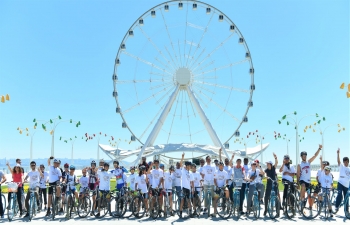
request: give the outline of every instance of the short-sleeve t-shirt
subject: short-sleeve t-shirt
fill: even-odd
[[[59,179],[62,175],[62,173],[60,169],[58,168],[53,167],[55,166],[49,166],[49,182],[52,183],[58,181],[59,181]]]
[[[258,179],[260,171],[259,169],[254,170],[256,171],[250,170],[248,173],[248,178],[250,178],[254,176],[256,176],[256,178],[252,181],[250,181],[250,184],[255,184],[259,183],[259,179]]]
[[[142,193],[146,193],[149,191],[147,190],[146,175],[144,174],[140,175],[142,176],[137,176],[135,182],[136,184],[137,182],[137,187],[139,190],[140,188]]]
[[[123,174],[124,174],[122,169],[118,168],[115,168],[115,169],[111,171],[114,175],[115,175],[117,184],[122,184],[126,182],[126,180],[124,180],[124,178]]]
[[[350,167],[345,167],[344,164],[340,164],[339,169],[339,177],[338,182],[342,184],[345,187],[349,187],[350,179]]]
[[[175,177],[173,172],[171,175],[170,172],[164,172],[164,185],[167,192],[171,192],[172,188],[172,184]]]
[[[179,169],[175,169],[174,174],[174,186],[181,186],[181,177],[182,173],[181,168]]]
[[[214,185],[214,176],[215,170],[216,170],[214,166],[208,165],[206,165],[201,168],[203,168],[201,174],[205,175],[204,176],[204,185]]]
[[[282,179],[285,179],[289,181],[289,182],[293,182],[293,177],[289,175],[283,175],[284,172],[293,173],[295,174],[296,173],[295,169],[293,165],[289,165],[289,170],[288,167],[285,165],[284,165],[282,173]]]
[[[100,171],[99,170],[98,175],[100,179],[99,189],[101,190],[108,191],[110,190],[110,179],[115,177],[116,176],[112,173],[108,173],[107,171]]]
[[[48,172],[44,171],[45,172],[42,172],[44,176],[42,177],[40,177],[40,188],[46,188],[46,181],[48,180],[48,176],[49,176]]]
[[[29,171],[27,175],[29,178],[29,186],[33,188],[33,187],[37,187],[40,186],[40,173],[37,171],[30,171],[30,173]]]
[[[127,181],[130,185],[130,189],[134,191],[135,189],[136,179],[138,175],[137,176],[134,172],[134,174],[130,174],[128,178],[127,177]]]
[[[0,173],[0,181],[2,181],[2,179],[4,175],[4,174],[1,170]]]
[[[161,188],[163,187],[161,185],[159,186],[160,182],[161,178],[163,178],[164,177],[163,170],[159,169],[153,169],[151,173],[152,173],[152,188],[157,188],[158,186]]]
[[[333,178],[331,173],[330,172],[327,176],[325,173],[323,174],[319,177],[319,181],[321,185],[322,188],[331,188],[333,184]]]
[[[182,174],[181,178],[182,182],[182,188],[185,188],[189,190],[191,189],[191,181],[193,181],[193,177],[191,172],[186,170],[185,168],[182,168]]]
[[[65,178],[65,181],[67,185],[67,191],[68,189],[68,183],[70,187],[70,188],[74,188],[75,186],[76,181],[76,177],[73,173],[73,175],[71,175],[68,173]]]
[[[196,173],[192,173],[193,180],[194,186],[196,189],[196,191],[200,191],[200,186],[201,188],[200,182],[202,178],[199,172],[194,172]]]
[[[85,176],[82,176],[81,178],[80,176],[79,183],[81,186],[81,191],[82,189],[83,188],[87,188],[89,183],[89,177]]]
[[[266,176],[270,178],[270,179],[269,179],[267,179],[267,183],[268,185],[272,185],[272,181],[270,180],[271,178],[272,180],[276,180],[276,173],[275,166],[272,166],[271,169],[265,169]]]
[[[214,179],[216,179],[217,186],[220,188],[224,186],[226,183],[226,181],[228,177],[228,173],[224,170],[220,171],[221,170],[217,170],[214,175]]]

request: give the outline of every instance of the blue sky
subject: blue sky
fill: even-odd
[[[18,134],[17,127],[33,129],[33,118],[44,120],[60,116],[64,119],[71,119],[81,121],[81,125],[78,129],[73,124],[63,123],[58,126],[56,132],[55,149],[57,157],[70,157],[70,145],[59,141],[59,137],[82,137],[86,132],[90,134],[102,132],[119,139],[130,141],[130,133],[121,127],[122,119],[115,113],[116,103],[112,97],[113,87],[112,77],[115,58],[125,34],[133,23],[145,12],[163,1],[134,1],[65,1],[0,1],[0,95],[10,94],[12,100],[0,105],[0,158],[29,158],[30,137]],[[342,82],[349,83],[349,1],[222,1],[206,1],[227,15],[235,24],[243,35],[251,54],[254,65],[256,90],[253,96],[254,106],[248,112],[249,122],[242,125],[240,129],[241,137],[255,129],[264,134],[276,131],[291,137],[289,149],[292,160],[295,156],[295,131],[291,125],[279,125],[277,121],[284,115],[296,111],[300,116],[317,113],[327,119],[319,125],[324,129],[327,125],[340,124],[347,129],[338,134],[336,125],[328,128],[325,137],[326,159],[335,163],[335,151],[339,146],[342,150],[342,155],[350,154],[349,130],[349,100],[345,96],[345,91],[338,88]],[[308,117],[301,122],[299,132],[305,139],[300,144],[300,149],[313,154],[321,140],[319,133],[303,132],[304,127],[313,123],[316,118]],[[34,159],[50,156],[51,136],[39,128],[33,139]],[[88,141],[77,140],[74,146],[76,158],[96,158],[97,140]],[[265,159],[272,157],[272,152],[276,152],[281,158],[286,152],[286,143],[280,140],[276,141],[269,133],[264,140],[271,144],[265,154]],[[137,111],[128,117],[128,123],[139,135],[145,128],[144,121],[150,122],[149,117]],[[150,44],[135,37],[127,49],[134,50],[136,55],[147,57]],[[230,127],[224,126],[228,121],[223,117],[213,122],[220,139],[224,139],[236,130],[234,126]],[[165,34],[161,20],[147,21],[144,30],[151,24],[155,31],[152,37],[160,45],[166,45],[166,40],[157,37]],[[231,112],[241,118],[241,110],[245,110],[246,99],[236,98],[236,102],[241,104]],[[192,140],[196,143],[210,144],[204,131]],[[127,149],[134,149],[141,144],[135,142],[129,143],[124,141],[118,146]],[[176,14],[182,19],[185,11],[179,12],[175,7],[170,10],[172,20]],[[209,106],[205,109],[209,117],[217,114],[214,106]],[[167,137],[163,134],[157,139],[155,144],[167,143]],[[217,38],[224,38],[225,32],[213,33],[210,40]],[[188,138],[177,137],[171,140],[175,142],[189,142]],[[243,145],[235,144],[230,140],[231,149],[244,149]],[[193,128],[201,130],[199,121],[191,120]],[[227,99],[227,93],[218,91],[216,97]],[[224,61],[226,57],[217,55],[213,57],[216,62]],[[216,47],[208,41],[203,43],[208,50]],[[155,115],[150,103],[146,109],[150,116]],[[124,94],[120,92],[124,102],[132,104]],[[203,18],[199,17],[198,24],[209,18],[203,13]],[[147,95],[145,88],[137,92],[140,96]],[[101,138],[101,143],[108,144],[108,138]],[[219,29],[220,25],[214,25],[210,28]],[[252,141],[247,145],[251,147],[256,144]],[[175,130],[181,130],[181,126],[174,126]],[[197,37],[194,31],[188,35]]]

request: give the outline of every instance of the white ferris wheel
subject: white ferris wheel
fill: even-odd
[[[253,106],[252,97],[255,89],[254,78],[254,69],[249,49],[242,34],[230,18],[218,9],[203,2],[190,0],[186,1],[173,0],[160,4],[147,11],[134,22],[126,33],[120,45],[115,61],[113,77],[114,90],[113,95],[117,105],[116,111],[121,117],[123,122],[120,126],[128,130],[131,134],[131,141],[138,141],[142,146],[141,151],[136,161],[140,159],[146,147],[153,146],[157,138],[163,144],[176,143],[204,143],[223,148],[226,158],[230,140],[235,136],[240,136],[239,129],[243,122],[248,122],[247,115],[249,108]]]

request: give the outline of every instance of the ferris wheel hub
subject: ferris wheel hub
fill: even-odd
[[[186,86],[190,84],[191,78],[191,72],[188,68],[182,67],[177,70],[175,74],[175,79],[178,85],[182,86]]]

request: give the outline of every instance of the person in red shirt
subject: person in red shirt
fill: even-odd
[[[24,215],[23,214],[22,202],[23,188],[23,176],[22,169],[21,167],[17,165],[12,169],[10,166],[9,162],[6,163],[6,164],[12,175],[13,182],[16,182],[18,185],[17,193],[17,198],[18,204],[20,211],[20,216]],[[13,193],[8,193],[8,202],[10,198],[10,195]]]

